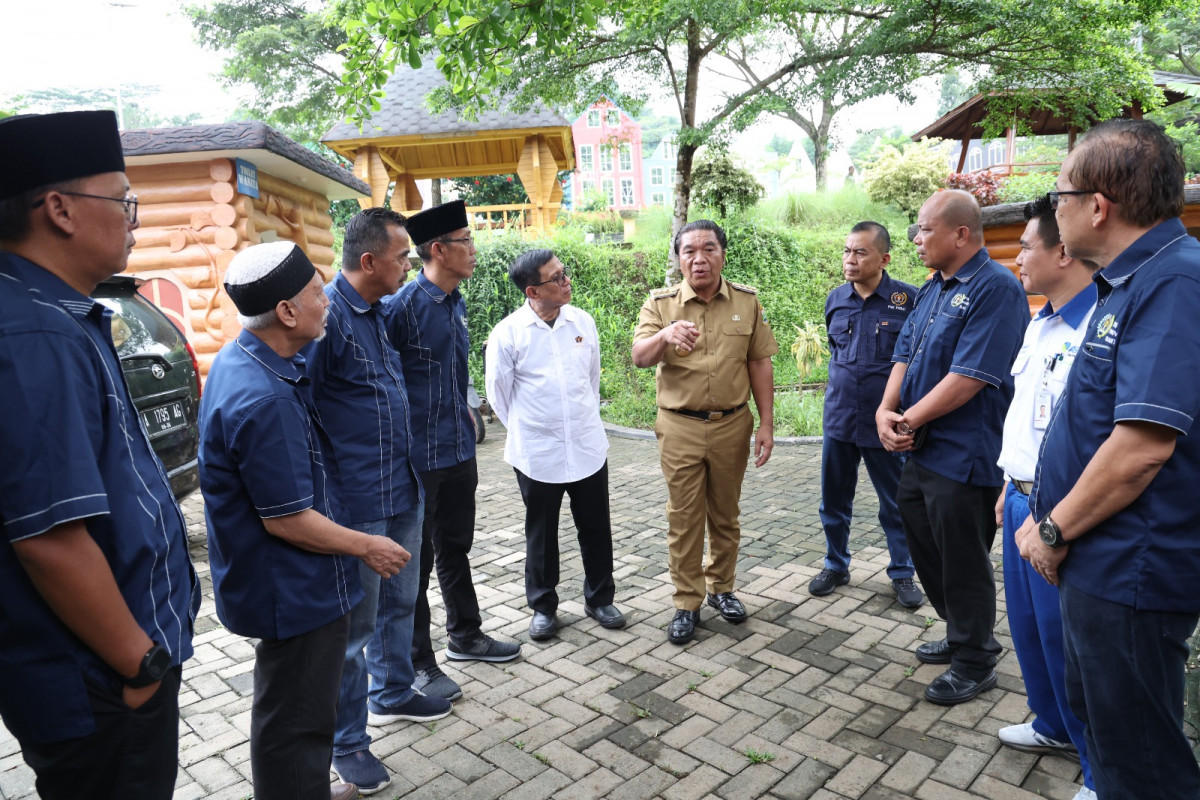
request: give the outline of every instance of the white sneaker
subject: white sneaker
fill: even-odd
[[[1098,800],[1098,796],[1095,791],[1086,787],[1081,787],[1072,800]]]
[[[1078,760],[1078,753],[1073,743],[1055,740],[1040,734],[1034,730],[1033,722],[1001,728],[998,733],[998,737],[1003,744],[1014,749],[1026,752],[1044,754],[1055,754]]]

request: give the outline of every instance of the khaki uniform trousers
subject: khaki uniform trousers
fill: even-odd
[[[659,409],[655,429],[659,445],[661,466],[668,488],[667,518],[670,575],[675,588],[674,608],[695,611],[701,607],[706,591],[714,594],[733,591],[740,537],[739,514],[740,493],[749,455],[753,418],[748,406],[720,420],[710,422]],[[708,554],[704,554],[706,520],[708,533]]]

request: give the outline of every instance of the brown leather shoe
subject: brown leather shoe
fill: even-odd
[[[331,800],[354,800],[360,796],[356,785],[351,783],[332,784],[330,788],[331,794]]]

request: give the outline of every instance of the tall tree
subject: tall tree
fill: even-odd
[[[165,127],[177,127],[195,124],[201,115],[197,112],[182,116],[177,115],[167,116],[150,110],[147,106],[151,99],[159,93],[161,87],[143,84],[132,84],[113,89],[87,89],[59,88],[30,91],[4,98],[3,103],[15,113],[51,113],[86,108],[111,110],[117,112],[120,125],[123,130]]]
[[[681,116],[673,230],[687,221],[695,152],[709,138],[747,127],[763,112],[778,113],[808,97],[805,79],[815,83],[818,100],[836,90],[845,98],[906,89],[916,77],[958,63],[988,70],[980,88],[1012,90],[992,98],[993,130],[1000,131],[1016,109],[1050,105],[1083,124],[1094,116],[1111,116],[1133,98],[1152,107],[1158,100],[1144,59],[1127,45],[1135,24],[1152,21],[1163,8],[1194,5],[1196,0],[1070,0],[1032,4],[1019,0],[894,0],[889,4],[850,6],[819,0],[730,0],[718,3],[666,0],[372,0],[348,23],[347,74],[340,91],[349,111],[361,118],[378,106],[380,89],[400,59],[419,64],[422,53],[437,52],[436,62],[451,84],[434,102],[455,105],[469,114],[496,100],[497,89],[514,92],[517,107],[541,99],[552,105],[581,108],[601,94],[630,109],[646,99],[648,87],[666,87]],[[743,79],[721,86],[705,68],[719,64]],[[1031,85],[1068,87],[1071,91],[1051,97]],[[751,66],[750,75],[737,66],[736,58]],[[618,76],[631,88],[623,91]]]

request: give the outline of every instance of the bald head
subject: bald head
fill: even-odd
[[[969,236],[982,242],[983,230],[981,209],[977,201],[968,191],[953,189],[935,193],[927,202],[935,218],[952,228],[966,228]]]
[[[934,194],[924,203],[919,212],[917,221],[918,231],[913,241],[923,262],[931,269],[939,270],[948,279],[983,247],[982,217],[980,208],[973,195],[961,190],[944,190]]]

